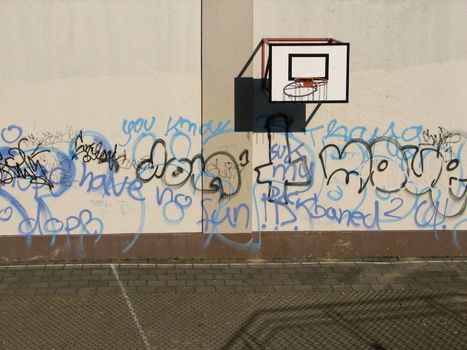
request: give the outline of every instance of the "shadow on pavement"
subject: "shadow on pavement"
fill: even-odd
[[[230,338],[222,348],[223,350],[244,349],[369,349],[375,350],[400,349],[465,349],[467,342],[467,294],[457,293],[415,293],[402,292],[394,297],[387,293],[379,297],[366,293],[347,295],[342,294],[333,300],[288,307],[265,308],[254,311]]]

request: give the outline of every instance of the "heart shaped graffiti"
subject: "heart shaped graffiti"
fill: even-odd
[[[6,207],[4,208],[0,208],[0,221],[1,221],[5,222],[9,220],[12,216],[13,211],[11,207]]]

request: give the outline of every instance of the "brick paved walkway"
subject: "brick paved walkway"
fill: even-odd
[[[355,261],[351,262],[333,261],[274,262],[260,263],[229,262],[122,264],[0,265],[0,349],[261,349],[337,349],[341,348],[396,349],[420,348],[433,349],[467,349],[467,260],[444,260],[440,261]]]
[[[467,290],[467,260],[447,260],[445,261],[418,261],[368,262],[363,261],[347,262],[333,261],[249,263],[233,262],[206,263],[114,264],[121,281],[128,293],[181,292],[194,292],[198,293],[211,292],[276,292],[309,291],[323,292],[327,291],[404,290]],[[0,295],[34,295],[69,294],[87,295],[113,293],[120,293],[119,284],[111,268],[111,264],[51,264],[49,265],[0,265]]]

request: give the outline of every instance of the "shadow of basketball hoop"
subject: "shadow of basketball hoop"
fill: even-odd
[[[267,306],[268,301],[254,309],[233,334],[229,336],[221,350],[250,349],[363,349],[374,350],[423,348],[430,349],[465,349],[466,323],[463,317],[464,309],[457,300],[465,297],[465,293],[454,292],[440,292],[416,290],[401,291],[329,293],[288,293],[286,303]],[[275,295],[263,294],[271,298]]]
[[[256,79],[248,77],[238,77],[234,79],[235,89],[235,131],[240,131],[267,132],[266,125],[267,120],[272,115],[280,113],[287,117],[289,125],[289,131],[293,132],[304,131],[305,127],[306,111],[305,104],[280,104],[270,103],[267,95],[263,93],[262,84],[262,79]]]
[[[269,98],[264,92],[264,80],[250,77],[242,77],[263,45],[263,40],[260,40],[240,72],[234,80],[235,131],[246,132],[250,131],[255,132],[268,132],[266,125],[271,115],[278,114],[284,114],[287,120],[289,131],[303,131],[305,128],[306,109],[305,104],[291,104],[283,105],[270,103]],[[269,132],[274,132],[277,130],[269,130]]]

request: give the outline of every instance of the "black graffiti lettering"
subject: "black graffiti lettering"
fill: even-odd
[[[329,144],[323,147],[319,154],[319,158],[327,186],[334,177],[344,174],[345,184],[349,185],[351,177],[355,176],[360,178],[360,186],[357,191],[358,195],[370,184],[378,191],[385,193],[394,193],[404,189],[410,194],[419,195],[429,192],[430,200],[433,205],[439,201],[435,192],[443,175],[443,171],[452,172],[458,168],[460,163],[459,159],[449,159],[439,146],[433,147],[431,142],[429,146],[419,145],[401,145],[394,139],[387,137],[378,137],[371,142],[367,142],[361,139],[354,139],[349,141],[341,147],[335,144]],[[461,204],[461,208],[451,213],[440,212],[437,207],[438,214],[444,217],[451,217],[459,215],[465,210],[467,198],[467,179],[450,175],[448,183],[449,189],[449,198],[452,202]],[[358,165],[341,164],[346,160],[347,149],[354,145],[358,145],[363,162]],[[452,141],[452,133],[448,138],[445,133],[444,136],[436,139],[438,143],[440,139],[445,144],[447,139]],[[422,180],[422,176],[426,178],[421,189],[417,187],[415,179]],[[380,143],[384,150],[383,154],[377,152],[377,147]],[[458,194],[454,193],[455,187]],[[388,184],[388,180],[393,184]],[[416,188],[415,192],[412,187]]]
[[[239,165],[243,167],[245,167],[248,163],[249,165],[249,153],[247,149],[246,149],[242,151],[239,157],[240,162]]]
[[[71,158],[73,160],[77,160],[81,154],[83,163],[88,163],[92,161],[96,161],[100,163],[108,163],[109,169],[111,170],[115,169],[116,173],[120,167],[120,163],[124,163],[127,159],[125,151],[123,154],[117,155],[117,147],[116,143],[111,150],[105,148],[102,141],[97,142],[85,143],[83,139],[83,131],[79,131],[78,136],[74,140],[74,151]]]
[[[14,179],[28,179],[31,184],[39,184],[48,186],[50,188],[54,187],[48,176],[48,171],[37,158],[42,154],[49,153],[50,150],[40,148],[40,144],[35,147],[32,152],[24,149],[24,145],[27,141],[27,138],[23,138],[18,141],[17,147],[9,148],[6,152],[8,156],[5,156],[0,153],[0,185],[8,184],[12,183]]]
[[[150,181],[154,178],[163,180],[167,186],[176,187],[180,187],[189,182],[195,191],[201,191],[207,193],[220,193],[220,199],[236,195],[239,191],[241,186],[241,169],[235,157],[225,151],[217,151],[205,158],[201,154],[197,154],[191,158],[183,158],[179,159],[175,157],[168,159],[168,155],[166,142],[161,139],[154,141],[151,149],[150,156],[139,163],[136,168],[136,175],[141,181],[146,183]],[[248,151],[244,150],[238,159],[243,159],[243,165],[248,164]],[[196,185],[201,181],[202,186]]]
[[[306,156],[300,156],[293,160],[290,146],[289,133],[290,126],[287,115],[279,113],[270,116],[266,122],[266,127],[268,138],[268,151],[269,161],[254,168],[257,175],[255,180],[259,184],[268,184],[268,202],[286,205],[288,204],[288,187],[293,186],[311,186],[311,174],[308,165]],[[284,160],[277,161],[273,161],[272,156],[273,148],[272,137],[273,131],[281,131],[285,138],[286,148],[285,147],[286,154]],[[296,180],[297,169],[302,168],[306,176],[300,180]],[[279,166],[283,171],[282,178],[274,178]],[[290,168],[295,173],[289,178],[286,173]],[[277,185],[273,186],[273,177],[275,182],[280,182],[280,194]],[[272,177],[267,176],[268,171],[272,173]],[[297,174],[301,174],[300,169]]]
[[[187,158],[175,159],[177,158],[171,158],[167,163],[167,167],[171,171],[165,171],[164,174],[163,179],[166,184],[171,187],[180,187],[186,184],[192,174],[193,170],[193,166],[191,160]]]
[[[324,174],[324,176],[327,180],[326,184],[329,185],[333,177],[338,174],[343,173],[345,174],[345,184],[349,184],[351,175],[359,176],[360,180],[360,185],[358,191],[359,194],[364,190],[370,180],[372,172],[373,164],[373,159],[370,154],[372,153],[370,144],[361,139],[355,139],[346,143],[341,150],[336,144],[329,144],[322,148],[319,154],[320,161]],[[369,158],[368,169],[368,175],[365,180],[363,177],[362,170],[358,171],[354,169],[346,169],[345,167],[341,167],[333,170],[330,173],[326,164],[326,151],[330,150],[334,150],[338,157],[336,160],[341,161],[345,159],[346,149],[354,145],[360,146],[365,150]],[[361,155],[365,158],[365,153]]]

